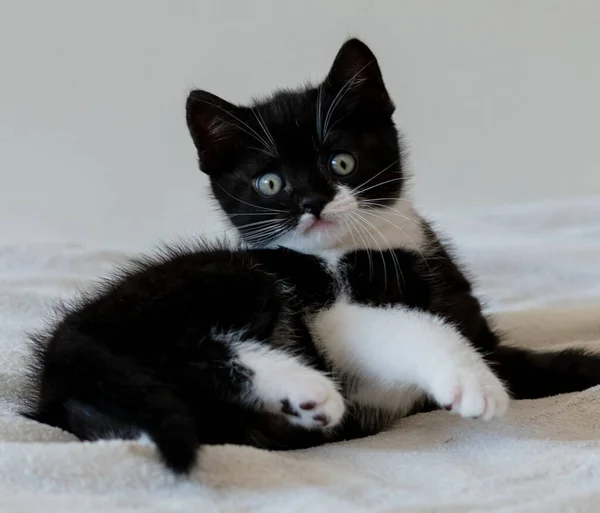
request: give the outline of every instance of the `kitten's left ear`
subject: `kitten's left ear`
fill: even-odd
[[[376,111],[385,115],[391,115],[395,108],[384,84],[381,72],[376,58],[368,46],[357,38],[347,40],[338,52],[324,85],[335,94],[339,93],[341,100],[356,102],[370,111]]]

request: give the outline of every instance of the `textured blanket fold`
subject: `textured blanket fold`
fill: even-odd
[[[516,511],[531,512],[574,511],[600,511],[600,387],[578,393],[532,401],[514,402],[506,418],[488,423],[460,419],[445,412],[433,412],[404,419],[392,430],[373,437],[301,451],[279,453],[232,446],[204,448],[200,466],[189,479],[176,478],[163,469],[151,444],[121,441],[80,443],[67,433],[15,416],[26,350],[24,332],[37,328],[55,300],[69,297],[128,256],[120,251],[95,250],[74,245],[0,246],[0,512],[72,511],[165,512],[217,511],[222,512],[419,512]],[[580,201],[515,207],[440,217],[439,225],[454,238],[461,257],[478,279],[478,290],[488,301],[488,310],[510,343],[535,347],[560,347],[577,344],[600,351],[600,197]]]

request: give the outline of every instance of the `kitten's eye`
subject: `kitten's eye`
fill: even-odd
[[[279,193],[283,188],[284,183],[283,178],[279,175],[275,173],[268,173],[259,177],[256,181],[255,185],[257,190],[262,194],[266,196],[273,196]]]
[[[337,175],[344,176],[351,174],[354,170],[356,166],[356,160],[352,154],[346,153],[341,153],[332,157],[330,161],[330,168],[333,173]]]

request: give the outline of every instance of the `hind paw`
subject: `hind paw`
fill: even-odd
[[[302,370],[287,376],[285,380],[278,384],[280,398],[278,402],[272,401],[264,404],[266,408],[273,413],[279,413],[284,415],[290,424],[309,429],[326,429],[335,427],[342,419],[345,409],[344,400],[338,391],[333,382],[321,374],[311,369]]]
[[[435,383],[432,391],[434,397],[439,404],[446,409],[465,418],[481,418],[485,420],[503,416],[507,410],[509,402],[509,396],[501,382],[483,362],[477,362],[477,364],[455,369],[452,373],[440,377]]]
[[[273,368],[267,373],[256,373],[253,379],[254,393],[263,409],[271,413],[284,416],[290,424],[307,429],[329,429],[335,427],[341,420],[345,412],[345,402],[333,381],[320,372],[304,365],[295,362],[278,368]]]

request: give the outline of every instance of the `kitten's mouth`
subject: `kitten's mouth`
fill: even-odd
[[[306,234],[307,233],[312,233],[318,231],[325,231],[330,229],[336,225],[334,221],[326,219],[320,218],[313,218],[305,224],[302,228],[302,232]]]

